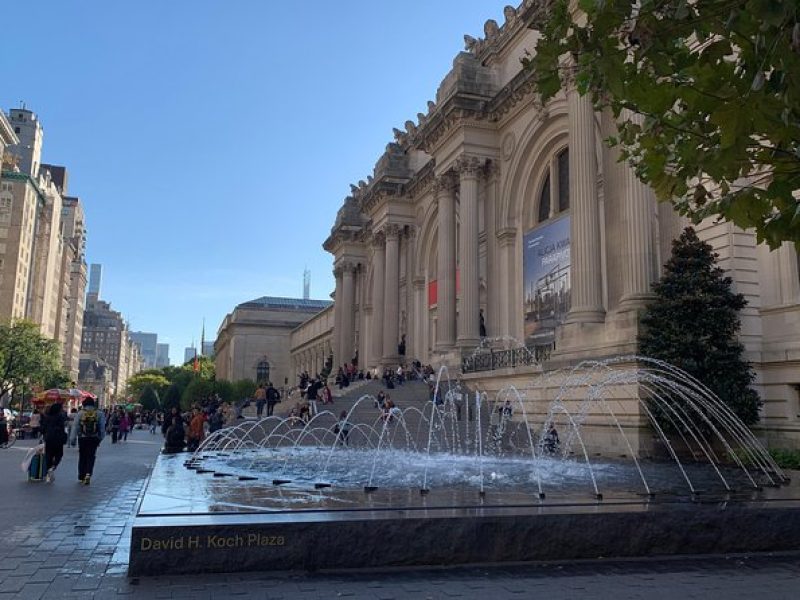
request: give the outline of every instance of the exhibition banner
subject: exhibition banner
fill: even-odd
[[[563,322],[570,307],[570,217],[568,215],[527,232],[523,238],[523,294],[525,341],[526,345],[537,345],[553,343],[556,327]]]

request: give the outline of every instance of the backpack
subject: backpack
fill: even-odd
[[[81,415],[79,427],[79,437],[84,438],[99,438],[100,435],[99,430],[99,418],[96,410],[84,410]]]

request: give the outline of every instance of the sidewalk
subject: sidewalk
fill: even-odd
[[[129,580],[126,575],[131,516],[138,496],[161,444],[160,437],[138,430],[127,443],[112,445],[108,439],[100,447],[93,483],[88,488],[77,483],[77,451],[68,448],[54,484],[27,483],[19,466],[30,441],[0,452],[3,508],[0,517],[0,599],[78,599],[167,598],[199,600],[222,598],[326,599],[331,598],[377,599],[405,598],[498,600],[502,598],[640,598],[648,600],[667,598],[731,599],[764,597],[773,600],[800,598],[800,555],[589,561],[567,564],[549,564],[313,574],[280,572],[144,578]]]

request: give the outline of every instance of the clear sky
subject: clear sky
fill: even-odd
[[[213,339],[221,320],[236,304],[264,295],[302,297],[302,274],[306,265],[311,271],[311,298],[327,299],[334,286],[331,258],[321,247],[350,184],[367,177],[397,127],[423,111],[463,45],[463,34],[481,36],[488,17],[502,23],[503,2],[490,0],[309,0],[289,2],[270,0],[143,0],[128,3],[99,0],[40,0],[3,15],[0,103],[6,111],[22,102],[39,115],[45,131],[43,161],[69,167],[69,193],[83,199],[88,229],[87,261],[103,264],[101,297],[126,316],[134,330],[157,332],[161,342],[169,342],[172,362],[182,362],[184,347],[199,341],[202,319],[206,318],[206,339]]]

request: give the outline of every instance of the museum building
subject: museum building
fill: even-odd
[[[426,110],[397,130],[369,176],[350,188],[323,248],[332,254],[336,285],[334,307],[324,320],[333,326],[323,333],[316,318],[314,332],[304,336],[302,324],[293,333],[293,339],[319,339],[319,348],[330,348],[336,366],[357,358],[360,367],[392,366],[415,359],[435,365],[461,366],[480,346],[511,347],[519,342],[546,359],[523,365],[514,360],[463,375],[479,389],[496,390],[510,383],[524,385],[533,375],[574,365],[583,360],[636,353],[639,311],[647,304],[676,237],[688,223],[652,192],[603,140],[616,131],[612,115],[595,111],[589,98],[580,96],[573,83],[543,106],[533,86],[534,73],[521,67],[521,58],[535,49],[539,3],[526,0],[517,8],[505,6],[502,26],[492,19],[485,23],[483,39],[465,36],[466,50],[457,55]],[[774,251],[756,242],[755,233],[710,220],[697,226],[698,234],[718,252],[720,264],[749,303],[742,315],[741,339],[758,374],[757,388],[764,402],[761,426],[772,444],[800,445],[800,272],[797,252],[789,243]],[[625,426],[643,432],[647,429],[636,403],[624,408]],[[294,374],[311,369],[307,347],[292,347]]]

